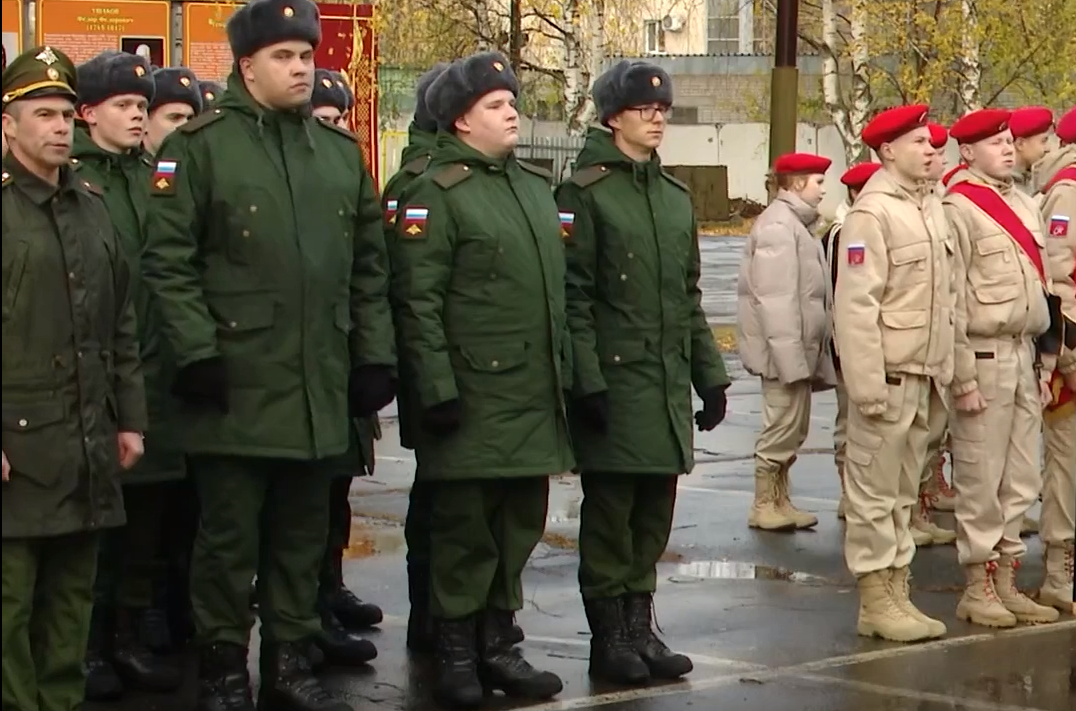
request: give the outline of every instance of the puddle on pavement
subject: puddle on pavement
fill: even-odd
[[[696,561],[682,563],[676,566],[676,571],[670,578],[671,582],[685,583],[698,582],[704,580],[775,580],[803,584],[822,584],[829,582],[824,578],[803,572],[789,570],[784,568],[731,561]]]
[[[379,525],[372,525],[365,522],[357,522],[353,520],[349,545],[343,556],[348,559],[359,559],[399,552],[405,548],[404,532],[402,527],[394,527]]]

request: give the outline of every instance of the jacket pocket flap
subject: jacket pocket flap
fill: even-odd
[[[210,309],[217,319],[220,329],[226,332],[239,332],[259,330],[272,327],[275,319],[275,303],[263,295],[251,295],[224,299],[218,297],[211,302]]]
[[[647,354],[645,342],[639,338],[631,340],[611,340],[607,341],[599,340],[598,347],[600,361],[606,364],[617,365],[641,361],[646,358]]]
[[[31,431],[59,422],[64,419],[65,411],[64,405],[60,400],[34,403],[19,404],[3,403],[2,418],[3,429],[10,432]]]
[[[902,330],[920,328],[926,326],[928,319],[928,315],[926,310],[903,310],[899,311],[881,311],[881,317],[882,323],[887,327],[894,330]]]
[[[980,303],[987,304],[1000,304],[1010,302],[1015,300],[1020,289],[1019,285],[1013,284],[1003,284],[1001,285],[995,285],[973,286],[974,293],[976,298]]]
[[[992,235],[976,240],[975,246],[978,253],[983,256],[1005,252],[1009,249],[1009,245],[1012,239],[1006,235]]]
[[[926,242],[921,242],[894,248],[889,250],[889,259],[892,264],[897,266],[911,264],[916,262],[925,261],[929,256],[929,246]]]
[[[526,342],[519,341],[513,342],[459,346],[459,350],[464,359],[471,368],[476,371],[494,373],[512,370],[525,364],[528,358],[528,348]]]

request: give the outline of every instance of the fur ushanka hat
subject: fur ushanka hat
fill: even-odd
[[[671,78],[665,70],[653,64],[640,60],[622,60],[598,77],[593,87],[592,94],[602,124],[607,124],[608,120],[630,107],[656,103],[672,106],[673,100],[673,90]]]
[[[518,97],[519,91],[518,81],[506,58],[498,52],[480,52],[464,59],[455,61],[440,73],[431,83],[424,96],[427,108],[439,128],[443,130],[452,130],[455,121],[477,103],[483,96],[498,90],[508,90]]]
[[[254,0],[240,6],[229,19],[226,26],[228,39],[234,59],[246,58],[266,47],[286,41],[307,41],[316,49],[321,40],[320,14],[317,5],[309,0]]]
[[[152,104],[155,96],[155,83],[151,63],[141,56],[116,50],[107,50],[77,67],[78,89],[78,105],[97,106],[111,97],[129,94],[143,96]]]

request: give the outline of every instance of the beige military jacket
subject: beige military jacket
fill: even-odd
[[[975,353],[989,349],[988,340],[1005,337],[1035,338],[1049,328],[1049,315],[1045,285],[1034,265],[1014,239],[967,198],[951,191],[961,178],[954,178],[943,202],[947,221],[956,245],[956,267],[957,295],[955,368],[952,392],[957,397],[979,389]],[[1011,183],[1000,183],[970,169],[961,173],[967,180],[994,188],[1013,209],[1035,238],[1044,264],[1047,259],[1042,221],[1035,201]]]
[[[818,213],[795,194],[782,190],[757,219],[745,245],[738,278],[737,323],[738,351],[745,369],[754,375],[788,384],[810,380],[819,385],[836,385],[836,374],[830,351],[832,287],[820,242],[811,234],[809,227],[817,221]]]
[[[904,185],[896,175],[883,168],[869,180],[845,219],[838,257],[838,279],[835,296],[835,337],[849,399],[866,415],[883,415],[893,410],[889,400],[901,397],[893,378],[897,373],[930,376],[946,387],[953,377],[955,295],[952,274],[954,247],[950,241],[941,204],[930,186],[919,184]]]
[[[1076,167],[1076,144],[1066,146],[1048,155],[1036,165],[1033,186],[1040,201],[1042,216],[1047,229],[1046,250],[1049,257],[1049,272],[1053,282],[1053,292],[1061,297],[1063,311],[1068,321],[1067,330],[1076,329],[1076,254],[1076,181],[1067,179],[1056,182],[1045,193],[1041,192],[1063,168]],[[1066,349],[1062,354],[1057,368],[1064,375],[1076,370],[1076,350]]]

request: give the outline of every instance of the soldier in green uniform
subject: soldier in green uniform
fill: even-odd
[[[517,80],[503,55],[482,52],[451,65],[434,80],[424,98],[441,131],[426,171],[401,195],[391,242],[393,301],[409,400],[418,412],[408,434],[414,446],[421,481],[436,483],[430,519],[430,606],[437,628],[435,698],[446,706],[474,708],[482,704],[484,686],[521,698],[550,698],[563,688],[557,675],[533,669],[510,640],[514,612],[523,607],[521,574],[532,551],[544,532],[550,475],[568,472],[574,465],[564,412],[563,392],[570,380],[562,362],[567,340],[564,306],[564,255],[549,173],[516,160],[513,151],[518,140]]]
[[[335,72],[321,68],[315,70],[315,77],[311,101],[312,112],[315,117],[332,123],[343,128],[347,128],[347,113],[350,108],[350,101],[348,91]]]
[[[3,709],[71,711],[82,707],[85,683],[84,663],[94,598],[93,591],[101,533],[125,524],[120,472],[131,469],[142,455],[147,418],[132,292],[134,278],[98,187],[75,173],[70,163],[77,83],[75,67],[64,53],[49,47],[36,47],[17,57],[2,73],[3,131],[10,148],[3,161],[3,574]]]
[[[166,333],[180,367],[171,389],[183,401],[185,426],[181,437],[198,490],[201,514],[191,568],[192,601],[199,647],[199,709],[254,709],[246,660],[250,631],[249,584],[256,576],[261,639],[260,711],[348,711],[349,704],[334,700],[312,673],[311,642],[321,633],[316,590],[328,531],[330,483],[352,440],[348,414],[367,417],[390,402],[395,392],[395,356],[381,211],[355,135],[310,115],[314,51],[321,39],[319,10],[310,0],[254,0],[241,6],[228,21],[227,32],[236,65],[215,108],[178,128],[161,146],[150,183],[144,274],[159,300]]]
[[[123,477],[127,525],[109,533],[102,541],[96,590],[97,597],[88,655],[87,699],[98,700],[118,699],[126,687],[155,692],[173,691],[182,682],[177,665],[153,652],[152,646],[163,652],[169,647],[166,622],[156,589],[164,570],[161,552],[161,521],[169,495],[169,484],[185,477],[184,457],[175,444],[175,406],[168,392],[174,360],[162,345],[161,324],[150,294],[141,282],[139,256],[143,243],[143,230],[147,193],[147,169],[142,160],[141,144],[145,134],[147,108],[155,98],[155,83],[148,60],[137,55],[108,50],[78,67],[79,93],[72,162],[81,176],[104,189],[104,200],[132,270],[132,296],[138,318],[140,347],[150,421],[146,437],[146,456]]]
[[[571,332],[574,380],[570,410],[572,435],[584,489],[579,536],[579,581],[592,634],[591,674],[617,683],[645,683],[649,678],[676,679],[693,669],[687,656],[672,653],[654,633],[651,615],[657,564],[667,545],[673,518],[678,476],[693,468],[692,385],[704,404],[694,418],[700,430],[711,430],[724,419],[729,379],[701,308],[700,255],[689,189],[663,170],[656,151],[662,139],[673,96],[670,78],[663,69],[641,61],[621,61],[596,80],[592,95],[605,128],[590,129],[571,178],[557,189],[557,199],[566,233],[568,320]]]
[[[194,73],[186,67],[155,68],[153,75],[155,90],[154,98],[149,105],[145,131],[142,143],[144,160],[150,168],[153,164],[153,158],[166,137],[183,124],[202,112],[204,103],[198,80]]]
[[[203,106],[203,110],[207,111],[213,108],[226,90],[219,84],[215,82],[206,80],[199,80],[198,85],[202,96]]]

